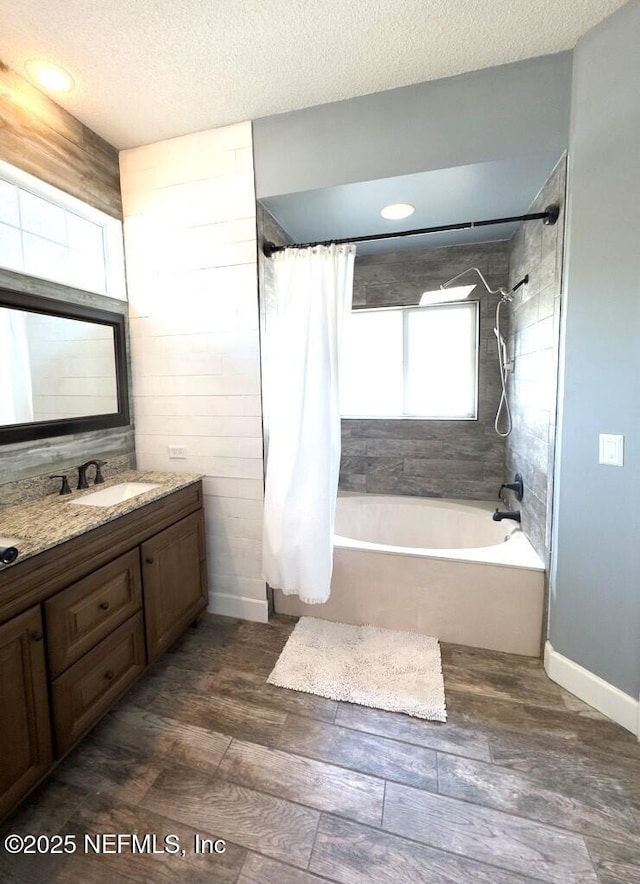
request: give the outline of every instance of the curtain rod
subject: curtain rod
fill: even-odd
[[[554,225],[559,217],[559,207],[556,203],[546,207],[544,211],[516,216],[485,220],[464,222],[410,230],[393,233],[381,233],[341,239],[284,245],[279,245],[266,241],[263,245],[263,254],[268,258],[278,252],[288,249],[297,249],[336,244],[344,244],[368,242],[380,240],[475,228],[493,225],[536,220],[541,220],[548,225]]]

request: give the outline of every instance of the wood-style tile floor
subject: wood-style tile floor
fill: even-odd
[[[294,625],[291,619],[277,618],[267,626],[209,616],[203,625],[188,632],[2,828],[2,833],[71,833],[80,847],[84,834],[150,833],[161,848],[164,835],[177,835],[186,855],[78,852],[67,856],[9,856],[0,845],[0,881],[27,884],[114,882],[237,882],[241,884],[309,884],[326,881],[348,884],[476,884],[523,884],[529,882],[624,884],[640,883],[640,747],[635,738],[547,680],[539,661],[452,645],[442,645],[449,722],[432,723],[268,686],[265,680]],[[194,836],[227,841],[224,855],[195,854]]]

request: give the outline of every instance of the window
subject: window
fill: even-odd
[[[124,268],[121,225],[119,221],[71,196],[4,162],[0,162],[0,267],[57,282],[77,288],[125,299]]]
[[[372,417],[450,419],[475,419],[477,415],[478,302],[466,302],[426,307],[362,309],[351,312],[344,331],[341,364],[341,412],[344,417]]]

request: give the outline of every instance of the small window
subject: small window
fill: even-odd
[[[353,311],[347,321],[343,336],[340,385],[341,391],[341,412],[343,417],[451,419],[469,420],[477,417],[478,339],[478,302],[466,302],[426,307],[363,309]]]
[[[122,225],[118,220],[4,162],[0,162],[0,267],[89,291],[125,299]]]

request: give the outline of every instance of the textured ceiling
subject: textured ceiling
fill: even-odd
[[[115,146],[125,148],[204,129],[401,86],[572,48],[582,34],[623,4],[625,0],[350,0],[149,0],[3,0],[0,9],[1,59],[22,74],[28,58],[46,57],[71,71],[78,88],[58,102]]]

